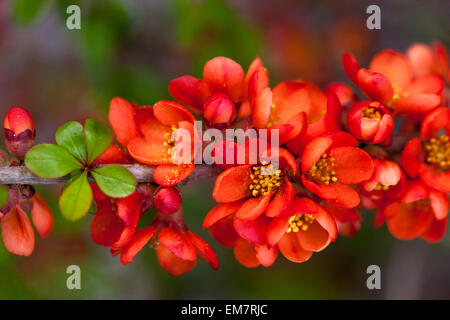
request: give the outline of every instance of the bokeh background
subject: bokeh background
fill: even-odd
[[[428,42],[437,39],[450,46],[449,0],[380,1],[246,0],[94,0],[90,1],[38,0],[0,0],[0,114],[2,118],[13,104],[26,107],[35,118],[38,142],[51,142],[56,128],[68,120],[82,120],[88,116],[105,120],[110,99],[117,95],[144,105],[151,105],[162,99],[170,98],[167,88],[170,79],[187,73],[201,77],[203,63],[216,55],[228,56],[241,63],[245,70],[256,55],[261,56],[270,73],[272,85],[282,80],[301,78],[312,81],[321,87],[333,81],[347,81],[342,70],[340,59],[343,52],[350,51],[365,65],[376,51],[387,47],[404,50],[415,41]],[[27,258],[15,256],[7,252],[0,241],[0,299],[262,299],[382,299],[450,298],[450,239],[449,232],[439,244],[430,245],[420,241],[399,241],[390,236],[385,227],[374,231],[371,226],[374,215],[364,212],[362,231],[352,238],[340,238],[322,253],[314,254],[309,262],[302,264],[288,263],[281,255],[271,268],[246,269],[235,261],[231,250],[220,247],[201,227],[202,218],[214,204],[210,194],[213,181],[200,181],[183,188],[185,217],[188,226],[207,240],[217,252],[220,260],[220,269],[214,272],[201,260],[193,271],[179,278],[170,277],[157,263],[154,252],[149,248],[142,251],[131,265],[122,266],[117,257],[110,257],[108,249],[94,245],[89,236],[90,216],[72,224],[63,219],[56,205],[59,186],[37,187],[53,208],[56,219],[55,230],[47,240],[37,239],[35,253]],[[79,265],[82,271],[82,290],[69,291],[66,287],[66,267],[72,264]],[[382,290],[369,291],[366,287],[366,268],[372,264],[380,265],[382,273]],[[78,4],[81,8],[81,30],[67,30],[66,25],[66,9],[69,4]],[[371,3],[381,6],[381,30],[366,30],[366,10]]]

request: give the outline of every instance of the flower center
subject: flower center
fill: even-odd
[[[297,232],[301,230],[304,231],[308,230],[309,226],[315,219],[313,215],[309,214],[298,214],[300,215],[296,215],[289,218],[289,226],[286,231],[288,233],[293,232]]]
[[[441,170],[446,171],[450,170],[450,137],[446,135],[442,135],[441,137],[437,138],[432,138],[425,142],[424,146],[426,153],[426,162],[431,165],[434,165],[440,168]]]
[[[322,183],[329,184],[338,181],[334,171],[335,165],[335,160],[333,157],[329,157],[325,152],[321,157],[311,168],[308,172],[309,177],[319,182],[324,182]]]
[[[272,104],[271,107],[271,112],[269,116],[268,123],[267,121],[266,127],[268,128],[275,124],[275,122],[279,120],[281,117],[278,115],[274,114],[275,104]]]
[[[252,172],[250,175],[252,182],[249,187],[250,190],[253,197],[255,197],[268,194],[269,192],[273,192],[277,191],[283,181],[284,175],[281,169],[274,170],[276,169],[270,164],[264,164],[262,165],[256,165],[251,167]]]
[[[364,107],[362,110],[362,117],[367,118],[380,120],[381,118],[381,113],[376,109],[372,107],[368,106],[369,107]]]
[[[175,125],[172,125],[171,130],[170,132],[167,132],[163,135],[165,135],[166,140],[163,144],[163,145],[168,147],[168,150],[167,152],[170,156],[172,153],[173,148],[176,146],[176,141],[172,139],[173,134],[177,129]]]
[[[389,189],[389,186],[388,185],[384,185],[380,183],[378,183],[374,189],[374,190],[379,191],[385,191]]]

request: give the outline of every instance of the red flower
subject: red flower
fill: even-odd
[[[157,257],[160,264],[170,275],[179,276],[189,271],[195,266],[197,256],[206,261],[214,269],[218,269],[218,260],[212,248],[202,239],[187,228],[183,221],[181,209],[179,212],[169,216],[165,215],[157,214],[151,225],[138,230],[132,239],[121,251],[121,262],[125,265],[131,262],[136,255],[147,243],[156,250]]]
[[[28,150],[34,146],[35,138],[35,134],[34,121],[31,115],[24,109],[15,106],[10,109],[4,120],[5,143],[9,151],[16,156],[20,158],[23,158]]]
[[[10,252],[17,255],[28,256],[32,254],[35,242],[34,231],[29,218],[27,214],[19,203],[13,203],[9,202],[6,206],[10,206],[10,208],[4,215],[0,215],[1,229],[3,241],[6,249]],[[52,229],[54,224],[54,219],[48,206],[41,196],[35,194],[32,198],[31,215],[33,223],[40,236],[44,238],[48,236]]]
[[[342,108],[339,100],[332,90],[328,90],[324,93],[313,84],[306,81],[296,81],[298,86],[303,86],[302,93],[297,94],[298,98],[301,102],[301,110],[306,113],[306,128],[303,132],[293,139],[287,142],[286,145],[291,152],[298,156],[302,154],[304,147],[313,139],[326,134],[340,130],[341,126],[341,114]]]
[[[441,101],[440,95],[443,89],[444,81],[442,77],[438,75],[429,75],[415,78],[413,72],[412,68],[408,60],[402,53],[392,50],[384,50],[376,55],[372,60],[368,69],[360,68],[359,64],[353,56],[349,54],[344,54],[343,59],[344,69],[347,75],[370,99],[378,101],[394,109],[395,111],[407,114],[423,114],[437,107]]]
[[[393,118],[388,108],[387,108],[377,101],[362,101],[353,105],[349,110],[347,114],[347,125],[351,133],[358,139],[369,142],[373,144],[378,144],[383,142],[390,143],[392,138],[392,134],[394,127],[394,123]]]
[[[446,229],[449,204],[447,195],[428,187],[419,180],[409,182],[402,196],[399,200],[386,205],[381,211],[382,216],[386,221],[389,230],[391,234],[400,239],[410,240],[420,236],[424,239],[430,242],[436,242],[440,240],[444,234]]]
[[[286,212],[293,200],[293,189],[289,179],[289,169],[295,174],[296,170],[295,158],[286,150],[281,148],[278,150],[279,158],[279,167],[276,171],[272,164],[241,165],[227,169],[218,176],[216,180],[213,195],[214,199],[220,203],[241,203],[236,212],[237,219],[251,220],[255,219],[264,213],[269,217],[277,216]]]
[[[410,63],[414,73],[417,77],[429,75],[435,73],[442,75],[443,77],[447,77],[449,69],[449,60],[448,53],[445,47],[438,41],[434,41],[431,46],[426,45],[422,43],[416,43],[410,46],[407,50],[406,55]]]
[[[195,119],[192,114],[181,105],[172,101],[161,101],[157,103],[152,107],[136,107],[125,100],[120,98],[115,98],[111,101],[109,113],[109,120],[118,140],[120,144],[126,148],[131,156],[138,161],[144,163],[157,166],[153,174],[155,182],[163,186],[172,186],[180,182],[194,171],[194,167],[192,161],[194,154],[194,128],[193,123]],[[185,129],[189,134],[189,136],[182,136],[176,141],[172,140],[172,134],[178,129]],[[174,152],[176,146],[181,148],[185,147],[191,149],[191,154],[185,155]],[[178,164],[177,160],[178,155],[188,160],[189,163]]]
[[[145,199],[140,193],[136,192],[127,197],[114,199],[108,197],[101,192],[97,185],[91,185],[93,192],[97,208],[97,212],[92,220],[90,228],[91,236],[94,242],[99,245],[111,247],[111,253],[114,254],[129,242],[136,232],[137,226],[141,216],[142,208]]]
[[[305,148],[301,158],[302,183],[312,192],[322,198],[348,208],[356,207],[360,201],[359,194],[349,185],[359,183],[370,178],[373,171],[373,162],[370,156],[364,151],[356,147],[357,143],[354,137],[344,132],[338,132],[317,138],[311,141]]]
[[[249,87],[249,98],[251,109],[251,124],[254,128],[261,129],[267,128],[269,132],[273,130],[278,130],[280,145],[292,139],[301,134],[305,127],[306,123],[306,115],[305,111],[308,111],[309,103],[305,89],[306,83],[298,82],[282,82],[276,86],[272,91],[269,87],[269,80],[268,75],[265,69],[260,69],[254,73],[250,80]]]
[[[405,176],[399,165],[392,161],[386,160],[374,159],[374,168],[372,176],[368,180],[364,181],[359,184],[360,189],[365,195],[369,196],[372,200],[389,199],[395,199],[399,197],[403,191],[405,182]]]
[[[206,63],[203,70],[203,80],[190,76],[182,76],[171,81],[169,85],[169,90],[173,98],[195,111],[194,112],[201,113],[209,126],[221,128],[227,127],[235,121],[236,113],[241,118],[248,116],[250,109],[247,101],[249,80],[257,70],[263,70],[267,72],[264,68],[261,61],[258,57],[254,59],[246,75],[240,65],[231,59],[224,57],[215,57]]]
[[[267,242],[270,247],[277,245],[284,257],[293,262],[303,262],[309,259],[313,253],[321,251],[327,247],[331,241],[335,241],[337,234],[337,226],[332,216],[322,207],[313,201],[307,198],[296,198],[288,214],[283,216],[274,218],[269,224],[267,234]]]
[[[431,187],[443,192],[450,192],[450,109],[444,107],[440,107],[427,115],[421,126],[421,137],[411,139],[407,144],[402,153],[402,164],[407,174],[413,178],[419,176],[427,184]]]

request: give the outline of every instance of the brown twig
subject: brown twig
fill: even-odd
[[[26,184],[30,185],[47,184],[64,184],[71,177],[66,176],[58,178],[42,178],[35,175],[24,166],[6,166],[4,167],[0,167],[0,184],[10,185],[11,184]],[[121,165],[128,169],[135,177],[137,181],[141,183],[146,182],[154,182],[153,177],[153,172],[156,166],[151,166],[140,164],[133,164],[129,165]],[[197,165],[194,172],[181,183],[185,184],[191,181],[207,177],[212,177],[217,175],[221,172],[218,168],[208,165]]]

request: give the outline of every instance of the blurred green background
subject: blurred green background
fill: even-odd
[[[449,0],[407,1],[344,1],[196,0],[121,0],[70,1],[60,0],[0,0],[0,115],[4,115],[12,105],[26,107],[35,117],[38,143],[52,141],[56,127],[69,120],[81,120],[87,117],[105,119],[110,98],[120,96],[142,105],[151,105],[162,99],[170,98],[167,88],[169,80],[186,73],[201,77],[203,64],[215,55],[227,56],[242,64],[245,70],[256,55],[261,56],[270,73],[272,85],[283,80],[299,78],[313,81],[322,87],[333,81],[346,81],[339,61],[343,52],[350,51],[365,65],[376,51],[388,47],[404,50],[415,41],[427,42],[437,39],[450,46]],[[231,250],[220,247],[201,227],[203,216],[215,205],[210,194],[213,180],[197,182],[183,188],[186,224],[208,241],[217,252],[220,262],[219,271],[213,271],[202,261],[188,274],[178,278],[171,277],[158,265],[153,249],[144,249],[129,266],[123,267],[117,257],[110,257],[108,249],[94,245],[89,234],[90,216],[76,223],[69,223],[62,218],[55,202],[60,186],[37,187],[52,206],[56,219],[55,230],[47,240],[37,239],[35,253],[29,258],[18,257],[8,253],[0,241],[0,299],[195,299],[199,298],[248,299],[446,298],[450,298],[450,239],[448,232],[440,244],[430,245],[420,241],[399,241],[390,236],[385,227],[379,230],[371,229],[372,213],[364,213],[362,231],[353,238],[340,238],[322,253],[314,254],[309,262],[302,264],[288,263],[281,255],[271,268],[246,269],[235,261]],[[66,287],[66,267],[73,264],[80,265],[82,272],[82,290],[69,291]],[[380,265],[382,273],[382,290],[369,291],[366,287],[366,268],[372,264]],[[366,7],[377,3],[381,8],[382,30],[366,30]],[[77,3],[81,8],[81,30],[67,30],[66,25],[66,7]]]

